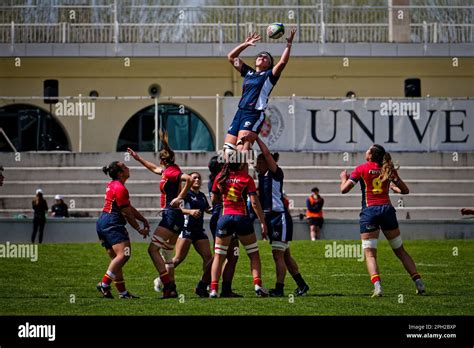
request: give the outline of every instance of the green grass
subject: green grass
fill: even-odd
[[[300,267],[300,271],[311,287],[308,296],[294,298],[294,304],[287,298],[255,298],[248,260],[242,249],[233,285],[235,291],[245,296],[241,299],[200,299],[193,292],[193,288],[200,277],[201,261],[195,250],[191,250],[187,259],[176,269],[176,280],[179,293],[184,295],[184,304],[177,299],[161,300],[152,287],[156,273],[147,253],[147,243],[134,243],[132,256],[125,268],[126,287],[141,297],[137,300],[127,301],[116,299],[110,300],[101,298],[94,287],[106,269],[108,259],[103,249],[97,244],[60,244],[40,245],[38,262],[32,262],[28,259],[0,259],[0,315],[332,315],[474,315],[474,241],[462,240],[442,240],[438,241],[406,241],[405,246],[416,262],[427,287],[427,296],[416,296],[414,285],[386,241],[379,242],[379,263],[385,297],[370,299],[372,285],[366,272],[365,262],[360,262],[353,258],[325,258],[325,246],[333,241],[296,241],[291,244],[292,252]],[[260,242],[264,286],[271,288],[275,282],[274,266],[270,247],[267,242]],[[296,288],[293,279],[287,274],[285,291],[288,295]],[[459,252],[459,256],[452,256],[455,246]],[[361,243],[352,241],[337,241],[337,243]],[[70,303],[71,295],[75,295],[75,303]],[[404,303],[399,303],[402,294]]]

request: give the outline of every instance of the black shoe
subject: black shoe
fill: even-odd
[[[119,297],[121,299],[138,299],[141,297],[131,294],[131,293],[127,291],[125,294],[120,294]]]
[[[302,296],[306,294],[309,290],[309,286],[306,284],[302,287],[298,287],[294,292],[296,296]]]
[[[270,289],[269,294],[270,297],[284,297],[284,292],[282,291],[280,291],[276,289]]]
[[[109,286],[105,286],[107,287],[102,286],[102,282],[99,282],[96,287],[98,291],[102,294],[104,298],[108,298],[113,299],[113,296],[111,292],[111,287]]]
[[[173,283],[171,283],[169,284],[163,288],[163,294],[162,299],[173,298],[177,298],[178,296],[176,289],[176,285]]]
[[[194,290],[195,294],[197,294],[199,297],[204,298],[208,298],[209,296],[209,292],[205,289],[200,288],[196,287]]]
[[[243,296],[232,291],[228,292],[221,292],[220,297],[227,298],[242,298]]]

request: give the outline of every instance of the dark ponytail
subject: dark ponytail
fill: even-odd
[[[164,163],[169,165],[175,163],[175,155],[169,144],[168,133],[165,131],[160,130],[159,132],[159,136],[161,140],[162,145],[162,149],[160,150],[159,155],[160,160]]]
[[[241,163],[230,163],[228,162],[224,164],[222,169],[217,183],[220,190],[223,191],[223,187],[225,186],[225,183],[231,171],[236,171],[240,169],[241,165]]]
[[[110,176],[113,180],[117,180],[118,178],[118,174],[122,172],[123,172],[123,170],[119,164],[121,162],[117,161],[112,161],[108,166],[104,166],[102,169],[105,175],[106,175]]]
[[[210,160],[208,164],[209,172],[210,170],[209,181],[213,183],[216,177],[222,169],[223,165],[222,162],[219,162],[218,156],[213,156]]]
[[[379,177],[379,179],[383,182],[387,180],[392,177],[393,171],[398,170],[399,166],[394,166],[390,153],[385,151],[385,149],[380,145],[376,144],[371,147],[370,152],[372,156],[372,161],[378,163],[382,167],[382,171]]]

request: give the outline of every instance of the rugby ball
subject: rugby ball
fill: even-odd
[[[267,36],[272,39],[277,39],[281,38],[284,34],[285,32],[284,25],[281,23],[271,23],[267,28]]]
[[[160,277],[158,277],[154,279],[154,289],[156,292],[160,292],[162,291],[164,286],[162,281],[161,281]]]

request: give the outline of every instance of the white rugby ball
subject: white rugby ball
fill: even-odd
[[[161,292],[163,289],[163,283],[160,278],[161,277],[158,277],[154,279],[154,290],[157,292]]]
[[[267,36],[272,39],[277,39],[281,38],[284,34],[285,32],[284,25],[281,23],[271,23],[267,28]]]

